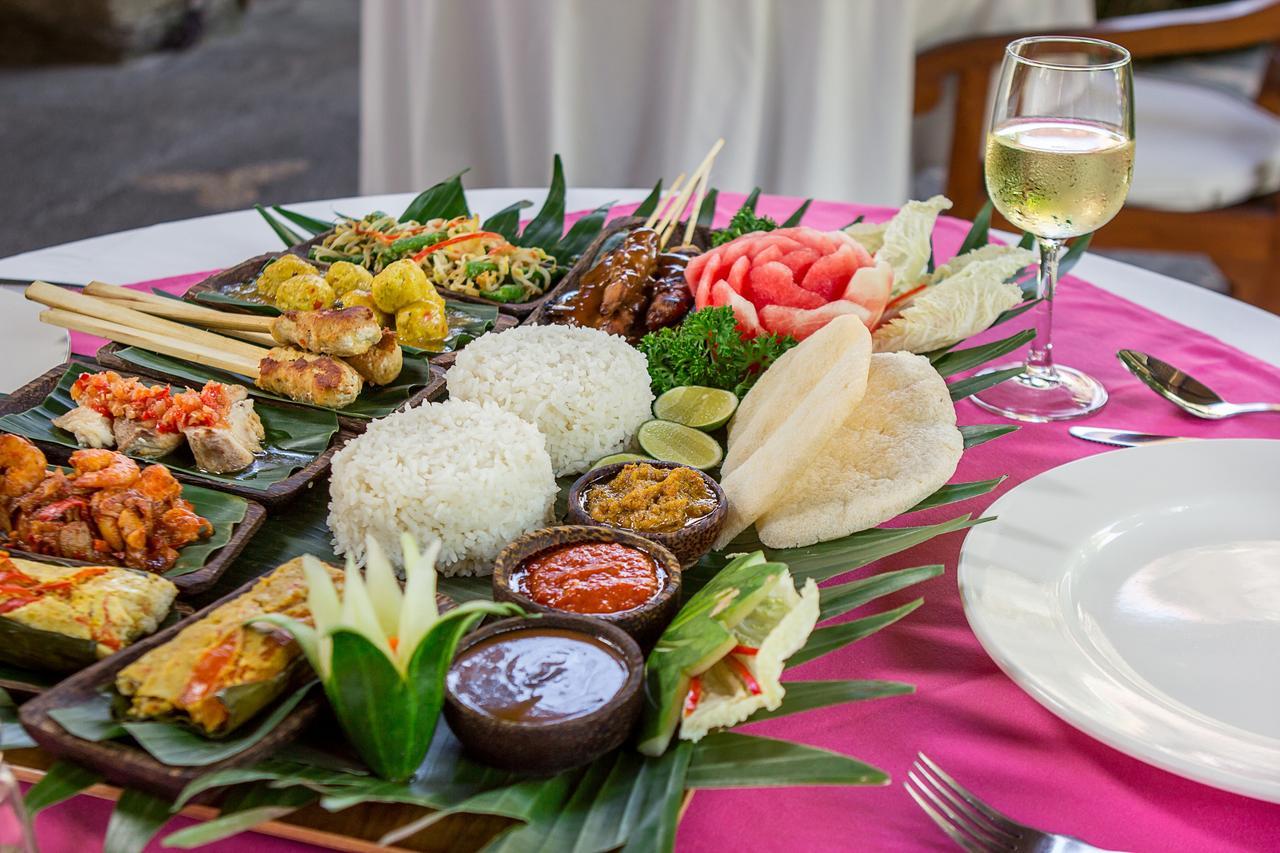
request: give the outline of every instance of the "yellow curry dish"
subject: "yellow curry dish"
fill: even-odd
[[[307,586],[299,557],[282,565],[260,579],[249,591],[218,607],[177,634],[172,640],[151,650],[120,671],[116,678],[116,692],[126,700],[123,715],[130,720],[174,720],[187,723],[206,736],[215,737],[226,735],[258,713],[294,683],[295,664],[303,661],[301,649],[287,632],[252,622],[255,617],[277,613],[311,624],[312,619],[307,602]],[[341,588],[342,572],[329,566],[335,584]]]
[[[168,614],[177,592],[173,583],[159,575],[118,567],[96,566],[62,566],[10,557],[9,553],[0,550],[0,660],[30,669],[60,672],[73,671],[101,659],[156,631]]]

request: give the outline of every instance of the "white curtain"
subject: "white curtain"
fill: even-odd
[[[1093,19],[1090,0],[365,0],[362,27],[360,188],[366,193],[414,190],[469,166],[468,186],[542,186],[548,181],[552,153],[562,153],[569,182],[577,186],[643,186],[693,167],[719,135],[728,140],[713,173],[713,184],[743,190],[759,184],[769,192],[889,204],[907,198],[911,168],[911,110],[914,55],[922,46],[978,33],[1084,25]]]

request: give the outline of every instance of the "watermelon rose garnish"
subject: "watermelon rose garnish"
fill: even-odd
[[[744,235],[694,258],[686,267],[686,280],[695,297],[695,307],[731,306],[742,334],[748,338],[767,333],[789,335],[801,341],[839,315],[855,314],[871,329],[878,323],[892,291],[893,271],[888,263],[876,261],[856,239],[842,232],[827,232],[803,226]]]

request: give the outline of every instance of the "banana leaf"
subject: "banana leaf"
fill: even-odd
[[[275,788],[262,782],[231,788],[221,802],[218,817],[192,825],[164,837],[163,846],[167,848],[194,849],[221,840],[288,814],[317,800],[319,795],[304,787]]]
[[[561,241],[564,231],[566,185],[562,161],[557,153],[553,158],[553,169],[548,194],[542,207],[534,218],[524,229],[517,244],[528,247],[539,247],[551,254],[555,254],[556,245]]]
[[[306,238],[291,229],[286,225],[280,222],[258,203],[253,207],[268,224],[276,235],[283,241],[286,247],[291,247],[305,242]]]
[[[301,404],[318,411],[337,412],[347,417],[370,420],[390,414],[431,381],[430,363],[424,358],[406,358],[402,372],[393,384],[379,387],[367,387],[353,404],[343,409],[337,410]],[[286,398],[254,386],[252,381],[246,377],[155,353],[135,347],[127,347],[117,352],[119,357],[135,367],[201,384],[211,379],[223,382],[245,385],[254,398],[291,402]]]
[[[529,200],[522,200],[509,205],[491,216],[483,222],[482,229],[500,234],[509,242],[513,242],[518,238],[519,230],[519,217],[520,211],[533,205]]]
[[[471,214],[462,185],[462,175],[469,170],[464,170],[425,190],[413,199],[411,203],[398,218],[402,223],[410,220],[421,223],[437,218],[450,219]]]
[[[260,403],[255,406],[266,432],[263,454],[246,471],[230,474],[213,474],[200,470],[185,443],[177,451],[155,460],[139,460],[145,462],[156,461],[171,468],[213,480],[265,491],[270,486],[285,479],[324,452],[338,429],[337,417],[330,412],[285,407]],[[75,449],[78,445],[73,434],[53,425],[52,421],[76,406],[70,395],[70,387],[81,374],[99,372],[96,367],[72,364],[47,398],[38,405],[25,411],[0,417],[0,430]]]
[[[0,753],[6,750],[28,748],[36,746],[34,741],[27,733],[20,724],[17,703],[7,691],[0,687]]]
[[[148,842],[170,818],[170,805],[167,800],[154,795],[135,790],[125,790],[115,805],[109,820],[103,844],[103,853],[142,853]]]
[[[57,760],[49,767],[42,779],[28,790],[23,801],[29,816],[33,819],[41,811],[75,796],[84,790],[102,781],[101,776],[95,772],[81,767],[69,761]]]
[[[1010,433],[1017,431],[1020,428],[1014,425],[998,424],[985,424],[983,425],[964,425],[959,427],[964,441],[964,449],[967,450]]]
[[[0,615],[0,657],[13,666],[43,672],[73,672],[97,661],[97,643],[90,639],[74,638],[61,633],[39,629]]]
[[[648,217],[656,210],[661,198],[662,188],[663,183],[660,178],[655,184],[651,191],[635,210],[632,215],[642,217]]]
[[[157,721],[120,721],[119,716],[120,697],[112,690],[107,693],[98,694],[80,703],[50,710],[49,716],[71,735],[92,742],[130,738],[159,762],[172,766],[205,766],[234,756],[256,744],[289,715],[316,684],[315,680],[309,680],[275,705],[269,714],[258,717],[255,724],[220,738],[206,737],[188,725],[175,720]],[[279,696],[278,692],[267,698],[268,702]],[[267,692],[261,690],[255,701]],[[264,709],[260,704],[254,714]]]
[[[990,224],[993,211],[993,204],[988,200],[974,219],[970,229],[956,253],[956,256],[962,255],[972,250],[988,244]]]
[[[788,228],[800,225],[804,216],[807,212],[814,199],[806,199],[799,208],[792,213],[789,217],[779,225],[783,228]]]
[[[314,235],[318,235],[333,229],[335,222],[327,221],[286,209],[279,205],[273,205],[272,210],[277,214]]]

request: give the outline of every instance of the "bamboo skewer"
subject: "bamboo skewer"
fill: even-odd
[[[694,197],[691,212],[687,220],[682,243],[686,246],[692,245],[692,238],[697,226],[697,220],[706,195],[709,178],[709,170],[700,177]]]
[[[256,358],[230,354],[183,340],[174,340],[163,335],[146,329],[133,328],[96,317],[58,308],[41,311],[40,320],[48,324],[103,337],[116,342],[132,346],[138,346],[161,354],[249,377],[255,381],[259,376],[259,364]]]
[[[211,329],[257,332],[270,332],[273,317],[232,313],[140,292],[102,282],[94,281],[85,286],[82,293],[124,304],[130,309],[172,320],[190,323]]]
[[[26,298],[56,309],[62,309],[102,320],[127,329],[150,332],[167,340],[180,342],[185,346],[199,347],[209,352],[222,352],[237,357],[257,361],[266,355],[266,350],[258,346],[156,317],[121,305],[118,301],[106,300],[71,291],[43,282],[32,282],[25,292]]]
[[[665,212],[669,204],[677,195],[682,185],[685,178],[685,173],[681,172],[671,186],[667,193],[660,201],[653,211],[645,221],[644,228],[652,228],[661,215],[665,215]]]
[[[659,243],[659,249],[665,247],[682,215],[694,190],[696,184],[701,184],[706,180],[716,157],[724,144],[724,139],[720,138],[716,141],[700,163],[674,205],[668,209],[667,214],[660,220],[657,227],[660,236]]]

